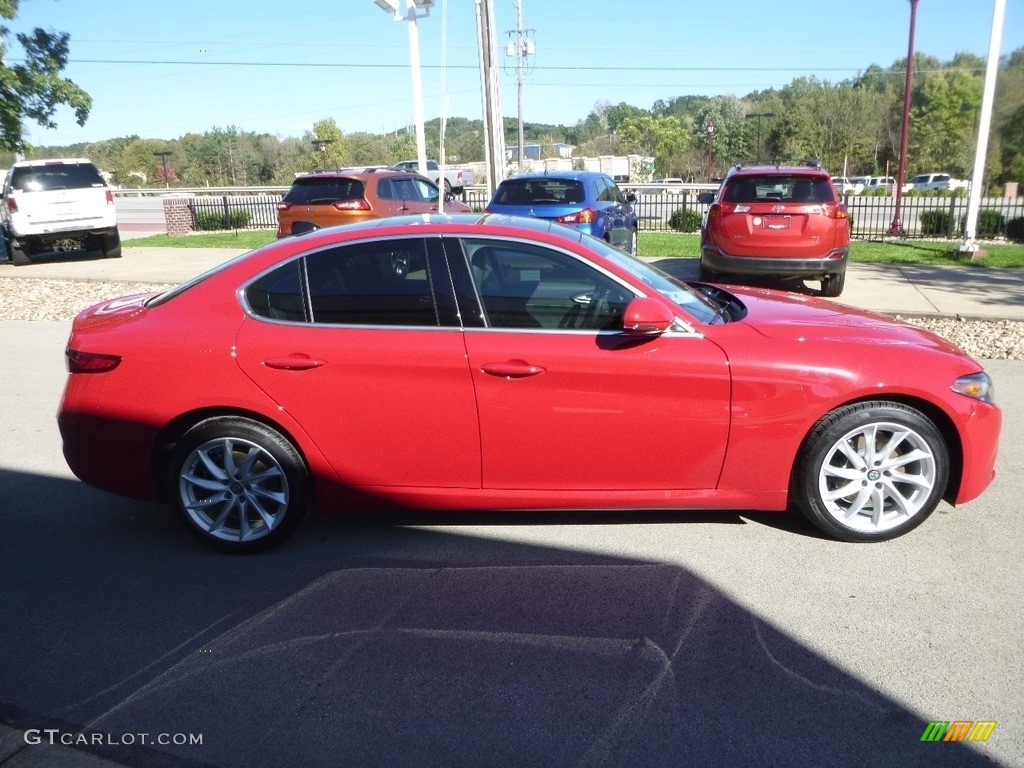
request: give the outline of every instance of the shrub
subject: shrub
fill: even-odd
[[[229,209],[227,213],[227,221],[225,221],[225,212],[221,210],[204,210],[194,211],[194,229],[198,231],[212,231],[230,229],[243,229],[248,227],[251,219],[251,214],[248,210]]]
[[[1024,242],[1024,217],[1017,217],[1007,222],[1006,227],[1006,236],[1010,239],[1016,242]]]
[[[922,235],[929,236],[945,236],[949,234],[951,225],[951,217],[949,212],[945,210],[930,210],[920,213],[919,218]]]
[[[991,238],[999,236],[1003,233],[1005,225],[1005,218],[999,210],[991,209],[981,209],[978,214],[976,229],[976,237],[981,238]],[[960,217],[960,231],[966,231],[966,213]]]
[[[702,222],[702,215],[699,210],[688,208],[681,208],[675,210],[671,215],[669,221],[670,228],[676,231],[687,232],[695,232],[699,230]]]

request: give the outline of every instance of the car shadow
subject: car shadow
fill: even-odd
[[[258,556],[228,556],[201,547],[159,506],[112,497],[75,481],[18,470],[0,470],[0,517],[4,631],[0,637],[0,718],[16,735],[0,742],[0,755],[18,752],[23,764],[48,765],[46,746],[26,746],[21,731],[49,728],[89,737],[74,748],[132,766],[481,766],[864,765],[868,755],[884,756],[889,765],[982,766],[992,762],[961,744],[921,745],[928,721],[743,605],[693,571],[677,564],[520,542],[460,530],[454,515],[395,514],[355,523],[349,518],[314,517],[283,547]],[[515,525],[578,523],[613,527],[626,515],[515,515]],[[641,519],[692,523],[696,515],[646,513]],[[721,514],[713,523],[742,524],[748,516]],[[511,523],[512,515],[490,515],[483,526]]]

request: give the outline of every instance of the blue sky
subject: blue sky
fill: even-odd
[[[76,125],[69,111],[59,111],[57,131],[29,126],[31,144],[59,145],[131,135],[168,139],[227,125],[283,137],[300,135],[319,119],[333,116],[343,131],[389,132],[413,122],[407,25],[394,21],[371,0],[179,0],[166,4],[142,0],[22,0],[18,18],[7,25],[14,33],[38,26],[71,33],[71,62],[64,73],[94,96],[93,112],[84,128]],[[851,0],[847,2],[735,0],[716,2],[683,0],[522,0],[524,25],[537,46],[524,81],[524,119],[529,122],[576,124],[600,101],[624,102],[647,109],[656,101],[689,94],[742,94],[788,84],[796,76],[813,76],[833,82],[854,77],[871,63],[887,66],[906,55],[910,12],[909,0]],[[479,119],[481,112],[474,0],[436,0],[430,15],[419,22],[426,120],[447,115]],[[958,50],[987,55],[994,0],[919,0],[915,49],[948,61]],[[1007,0],[1002,53],[1024,46],[1024,0]],[[501,48],[516,25],[515,0],[493,0]],[[517,115],[517,92],[512,58],[501,82],[504,115]],[[6,59],[15,61],[21,53],[12,37]]]

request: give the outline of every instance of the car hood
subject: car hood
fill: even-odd
[[[765,337],[778,340],[833,342],[925,347],[963,357],[964,353],[955,345],[926,329],[876,313],[816,297],[784,292],[734,286],[729,286],[729,290],[746,304],[747,314],[742,321]]]

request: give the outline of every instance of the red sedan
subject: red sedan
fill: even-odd
[[[295,530],[307,509],[391,507],[462,509],[799,509],[822,531],[849,542],[889,539],[920,525],[942,499],[961,504],[979,496],[993,479],[1001,417],[983,368],[951,344],[925,330],[815,298],[759,289],[682,283],[599,240],[554,223],[492,215],[430,216],[378,220],[288,238],[237,258],[167,293],[116,299],[83,311],[74,322],[67,350],[69,375],[58,418],[68,464],[81,480],[108,491],[147,500],[165,499],[198,538],[223,549],[252,552],[279,543]]]

